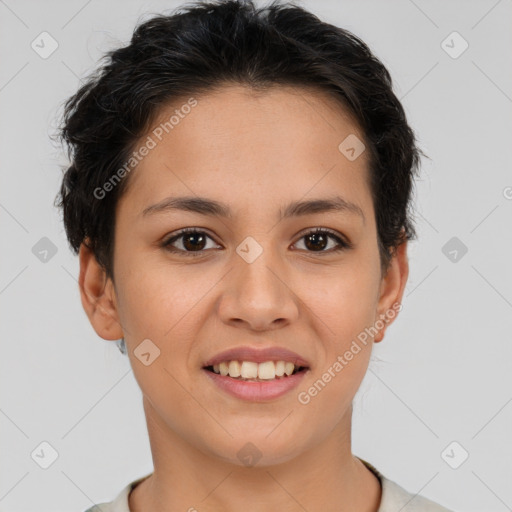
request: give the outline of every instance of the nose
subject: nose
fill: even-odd
[[[275,261],[265,256],[271,251],[265,251],[253,262],[249,263],[236,256],[235,267],[226,277],[226,285],[221,296],[218,311],[222,321],[233,326],[242,327],[255,331],[263,331],[281,328],[296,321],[299,315],[298,298],[293,291],[289,276]]]

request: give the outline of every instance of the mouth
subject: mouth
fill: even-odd
[[[260,382],[267,382],[273,380],[277,380],[286,379],[293,375],[307,371],[310,367],[294,364],[293,362],[281,360],[275,361],[266,361],[259,363],[252,361],[246,361],[233,360],[229,361],[224,361],[218,364],[205,366],[204,369],[210,372],[226,377],[241,381]]]
[[[305,376],[311,369],[309,362],[290,350],[281,347],[255,348],[247,346],[229,349],[204,362],[202,368],[204,374],[216,388],[229,395],[238,399],[255,402],[265,402],[276,399],[289,393],[298,386]]]

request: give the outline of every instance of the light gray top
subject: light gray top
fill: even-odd
[[[380,480],[382,488],[381,502],[377,512],[454,512],[422,496],[411,493],[383,475],[373,466],[365,460],[360,459]],[[113,501],[98,504],[86,510],[85,512],[130,512],[128,497],[132,489],[143,480],[152,474],[148,474],[129,483],[117,496]]]

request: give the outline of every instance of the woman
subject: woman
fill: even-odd
[[[155,471],[128,484],[113,502],[88,509],[118,512],[155,510],[222,511],[241,510],[396,512],[448,510],[425,498],[411,494],[351,452],[352,401],[367,370],[373,344],[382,341],[387,326],[397,317],[408,275],[407,242],[415,236],[409,213],[414,174],[421,155],[387,71],[362,41],[343,29],[324,23],[301,7],[276,3],[257,9],[252,2],[214,1],[191,4],[170,16],[156,16],[137,27],[129,45],[111,52],[105,65],[67,102],[62,134],[72,156],[60,192],[66,230],[72,249],[79,254],[81,302],[97,334],[106,340],[121,340],[141,389]]]

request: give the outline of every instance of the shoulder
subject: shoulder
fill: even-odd
[[[412,493],[386,477],[367,461],[360,459],[380,480],[382,488],[381,502],[377,512],[396,512],[398,509],[401,512],[454,512],[421,495]]]
[[[94,505],[83,512],[130,512],[129,508],[126,508],[126,505],[119,503],[117,497],[116,500],[108,502],[98,503]]]
[[[148,474],[135,480],[131,482],[122,489],[113,501],[108,502],[98,503],[94,505],[83,512],[130,512],[129,505],[129,495],[132,489],[139,483],[143,480],[149,477],[152,474]]]
[[[94,505],[83,512],[113,512],[112,506],[112,502],[108,502],[106,503],[99,503],[95,505]]]
[[[420,495],[411,493],[393,481],[383,477],[382,484],[383,489],[381,502],[381,506],[378,512],[391,512],[397,510],[401,510],[401,512],[452,512],[452,511],[435,502]]]

